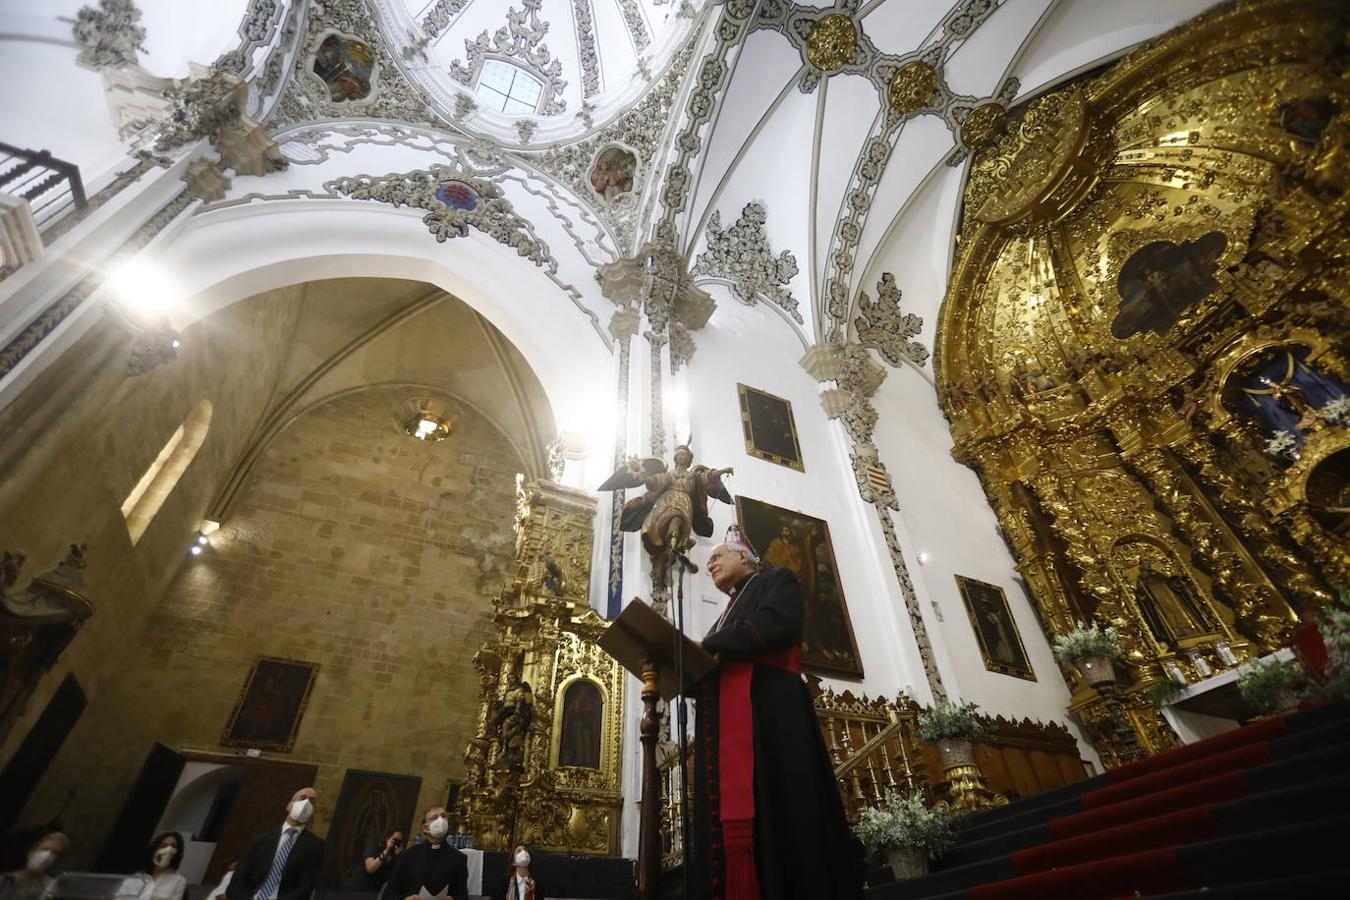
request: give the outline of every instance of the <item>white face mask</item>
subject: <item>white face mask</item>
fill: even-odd
[[[308,822],[312,816],[313,812],[313,804],[307,797],[290,803],[290,818],[299,823],[304,824]]]
[[[52,851],[45,849],[39,849],[31,852],[27,859],[27,867],[29,871],[36,872],[45,872],[55,860],[55,855]]]
[[[166,846],[157,849],[153,858],[156,865],[163,867],[168,867],[173,861],[176,854],[175,848]]]
[[[528,852],[522,851],[515,855],[515,865],[519,867],[528,867],[530,864],[531,858]]]
[[[444,817],[438,816],[428,826],[428,833],[434,838],[439,839],[444,837],[448,831],[449,825]]]

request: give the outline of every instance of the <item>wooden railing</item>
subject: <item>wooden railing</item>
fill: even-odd
[[[71,209],[84,209],[88,204],[78,166],[56,158],[48,151],[27,150],[0,142],[0,191],[28,200],[35,223],[40,230]]]
[[[856,698],[850,693],[839,696],[827,691],[816,697],[816,711],[849,822],[856,822],[863,809],[880,803],[888,791],[907,795],[926,786],[926,767],[914,731],[916,710],[890,703],[883,699]]]

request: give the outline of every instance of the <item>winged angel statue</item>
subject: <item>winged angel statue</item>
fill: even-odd
[[[665,461],[654,457],[632,458],[600,486],[600,490],[608,491],[645,486],[645,493],[626,502],[620,520],[621,531],[640,531],[644,547],[652,557],[658,571],[664,576],[677,556],[693,546],[692,534],[710,538],[715,528],[706,508],[709,496],[730,504],[733,500],[721,480],[724,475],[733,474],[732,468],[710,469],[705,466],[692,466],[693,454],[687,443],[675,447],[674,470],[668,470]]]

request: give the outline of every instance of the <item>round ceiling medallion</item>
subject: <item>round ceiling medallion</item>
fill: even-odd
[[[806,40],[806,55],[809,62],[818,69],[827,72],[837,71],[847,62],[854,52],[857,42],[856,28],[852,20],[846,15],[835,13],[823,17],[814,24]]]
[[[976,107],[967,115],[960,127],[960,137],[963,144],[969,149],[976,150],[993,143],[1006,129],[1007,111],[1000,103],[987,103]]]
[[[889,103],[898,111],[905,114],[915,113],[929,104],[938,90],[940,82],[937,72],[929,65],[916,59],[900,67],[890,81],[888,92]]]

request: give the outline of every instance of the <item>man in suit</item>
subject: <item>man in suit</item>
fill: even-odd
[[[444,806],[434,806],[425,811],[421,828],[424,840],[401,854],[386,886],[384,896],[390,900],[418,900],[423,890],[433,897],[448,897],[454,900],[468,900],[468,873],[467,856],[444,842],[450,828]]]
[[[282,826],[259,834],[250,840],[240,857],[225,894],[226,900],[309,900],[318,883],[324,856],[324,840],[307,831],[307,825],[313,816],[316,794],[312,786],[296,791],[287,806],[287,816]]]

